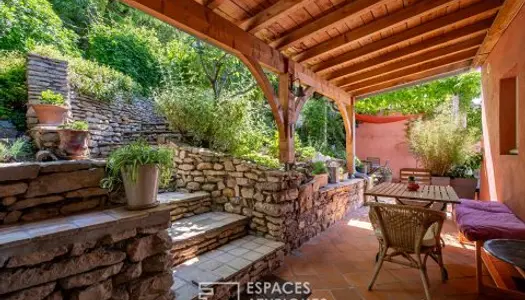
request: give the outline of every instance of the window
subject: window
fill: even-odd
[[[500,79],[499,100],[499,127],[500,149],[500,154],[505,155],[514,155],[518,154],[518,142],[519,138],[518,127],[518,116],[517,77],[512,77],[508,78]]]

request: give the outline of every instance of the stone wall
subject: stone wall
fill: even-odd
[[[47,300],[71,299],[76,300],[96,300],[117,299],[142,300],[151,299],[166,300],[174,298],[170,291],[173,280],[169,269],[167,252],[171,246],[171,240],[165,229],[169,226],[169,213],[158,209],[145,212],[130,212],[122,208],[54,220],[54,222],[43,222],[18,226],[19,233],[12,230],[5,232],[0,229],[0,233],[4,237],[0,243],[0,298],[6,300],[20,300],[24,299]]]
[[[38,163],[13,163],[0,165],[0,224],[12,224],[20,222],[30,222],[62,215],[68,215],[109,206],[108,199],[109,195],[108,191],[99,187],[100,181],[104,176],[105,161],[99,160],[81,160],[77,161],[69,161]]]
[[[134,99],[129,102],[119,99],[115,99],[110,103],[98,100],[70,88],[68,80],[68,62],[52,59],[29,53],[27,65],[27,79],[29,104],[38,103],[42,90],[50,89],[63,95],[69,109],[68,120],[84,120],[89,123],[90,141],[89,145],[90,157],[107,157],[112,150],[139,138],[144,139],[151,143],[164,143],[168,141],[180,141],[180,134],[169,130],[165,120],[156,112],[153,101],[149,99]],[[35,143],[39,149],[50,150],[53,154],[61,155],[57,150],[59,139],[56,126],[45,126],[37,125],[38,121],[33,109],[29,106],[27,113],[27,124]]]
[[[252,233],[258,235],[285,242],[288,250],[296,248],[340,219],[350,210],[362,205],[364,198],[364,181],[359,179],[350,180],[320,189],[315,186],[311,178],[307,178],[304,174],[296,171],[273,170],[223,154],[213,152],[206,149],[178,145],[172,143],[175,153],[175,169],[176,185],[178,189],[190,191],[206,191],[210,193],[213,201],[213,210],[240,214],[250,217],[249,227]]]
[[[139,139],[144,139],[151,143],[164,143],[167,141],[180,141],[180,134],[170,131],[167,126],[164,119],[159,116],[155,111],[154,104],[151,100],[143,99],[135,99],[131,102],[127,103],[121,100],[117,100],[111,103],[102,102],[81,94],[73,90],[71,93],[71,109],[73,120],[84,120],[89,123],[90,139],[89,145],[91,157],[107,157],[111,150],[131,141]]]

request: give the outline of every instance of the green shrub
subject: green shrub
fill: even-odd
[[[172,129],[182,133],[184,137],[192,136],[191,144],[213,149],[218,151],[241,155],[260,149],[260,141],[254,138],[257,134],[251,122],[249,112],[249,102],[243,98],[236,98],[215,100],[211,90],[198,89],[185,87],[173,87],[164,89],[155,96],[155,100],[161,113],[165,116]]]
[[[25,119],[27,99],[27,87],[25,82],[26,78],[26,59],[22,53],[14,51],[0,51],[0,119],[4,118],[10,121],[21,131],[25,131]]]
[[[148,93],[150,89],[160,85],[162,77],[162,71],[160,63],[159,52],[162,48],[154,32],[143,28],[138,28],[130,26],[114,24],[110,26],[99,24],[91,28],[89,34],[89,46],[86,52],[87,57],[100,63],[113,68],[131,77],[144,88],[144,92]]]
[[[317,161],[312,164],[313,169],[312,172],[313,175],[326,174],[328,173],[328,170],[325,163],[321,161]]]
[[[51,90],[48,89],[41,92],[40,103],[43,104],[48,104],[57,106],[61,106],[65,105],[65,101],[63,95],[59,93],[56,93]]]
[[[245,154],[241,156],[241,158],[252,161],[253,162],[259,165],[265,166],[271,168],[277,169],[281,167],[282,166],[278,159],[274,157],[260,153],[256,152],[252,152],[252,153]]]
[[[433,119],[425,120],[420,119],[413,122],[409,127],[408,138],[409,145],[412,152],[434,176],[444,176],[453,166],[462,164],[473,153],[475,141],[474,137],[471,131],[462,127],[459,121],[454,118],[450,112],[445,110],[437,114]]]
[[[3,0],[0,4],[0,49],[27,51],[36,43],[49,44],[56,47],[65,53],[74,53],[78,52],[75,43],[78,37],[75,33],[63,27],[63,23],[53,10],[51,4],[46,0]]]
[[[64,129],[80,131],[88,131],[89,128],[89,124],[85,121],[78,121],[78,120],[71,123],[68,123],[60,126],[60,128]]]
[[[15,140],[15,141],[11,143],[7,142],[8,143],[0,142],[0,162],[10,162],[15,161],[20,158],[28,156],[32,153],[31,146],[28,142],[20,138]]]
[[[65,60],[69,62],[69,81],[71,86],[83,94],[105,102],[110,102],[120,98],[128,101],[140,94],[141,88],[132,78],[116,70],[93,61],[88,60],[78,57],[73,57],[64,55],[59,51],[53,47],[38,45],[31,52],[51,58]]]
[[[168,185],[171,179],[173,164],[173,151],[165,147],[155,147],[151,146],[144,141],[137,141],[120,148],[112,152],[107,160],[107,177],[101,181],[101,186],[108,189],[112,190],[118,186],[122,181],[122,170],[124,169],[129,174],[131,181],[136,182],[138,174],[138,167],[143,165],[156,164],[160,171],[160,186],[164,187]]]

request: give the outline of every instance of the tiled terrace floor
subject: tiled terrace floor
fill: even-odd
[[[378,248],[377,241],[371,230],[371,226],[368,220],[368,208],[361,208],[305,244],[291,255],[286,256],[284,266],[277,271],[276,275],[286,280],[300,282],[310,282],[313,291],[311,299],[341,300],[368,299],[372,300],[381,299],[401,300],[406,299],[424,299],[424,293],[418,270],[395,264],[385,262],[378,278],[372,291],[367,291],[367,286],[372,275],[374,264],[374,258]],[[444,259],[449,275],[449,280],[445,283],[441,283],[439,268],[430,258],[427,263],[432,299],[459,299],[463,300],[492,298],[478,296],[475,292],[475,259],[473,247],[460,244],[457,239],[456,227],[452,221],[446,220],[442,234],[447,246],[444,249]],[[493,284],[488,275],[483,279],[488,284]]]

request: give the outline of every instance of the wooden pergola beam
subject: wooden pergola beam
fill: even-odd
[[[388,73],[410,67],[410,66],[419,64],[458,52],[478,47],[482,43],[484,36],[479,36],[456,44],[433,50],[420,55],[392,63],[386,65],[366,72],[356,74],[338,81],[336,84],[339,86],[346,86]]]
[[[373,9],[378,6],[390,0],[357,0],[344,5],[338,9],[304,25],[293,31],[281,37],[270,43],[270,46],[282,51],[293,46],[293,45],[301,42],[320,31],[328,30],[330,28],[337,26],[351,18],[359,17],[360,15]]]
[[[360,72],[389,62],[394,60],[413,55],[434,49],[458,40],[483,34],[490,28],[493,19],[491,18],[450,32],[446,34],[432,38],[416,44],[403,48],[400,50],[391,52],[366,61],[343,68],[331,73],[327,74],[326,79],[332,80],[358,72]]]
[[[369,87],[397,80],[397,79],[405,77],[412,74],[416,74],[440,68],[444,66],[464,61],[471,60],[476,55],[477,49],[471,49],[465,51],[456,53],[449,56],[445,56],[436,60],[430,61],[404,69],[396,71],[351,85],[345,87],[345,90],[350,91],[355,94],[359,93],[359,90]]]
[[[382,91],[391,91],[395,89],[401,88],[405,86],[412,85],[415,83],[421,83],[430,79],[435,80],[433,79],[443,78],[448,76],[452,76],[470,70],[472,61],[470,60],[456,63],[439,68],[431,70],[416,74],[412,74],[408,76],[402,78],[398,78],[397,80],[374,86],[366,88],[359,90],[355,96],[361,99],[377,94]]]
[[[286,14],[293,11],[299,7],[303,6],[306,2],[310,2],[313,0],[280,0],[271,6],[258,13],[254,16],[242,21],[238,22],[238,26],[244,30],[249,32],[253,34],[267,27],[277,20],[277,19]]]
[[[510,24],[514,18],[518,13],[523,5],[525,4],[525,0],[506,0],[503,5],[498,14],[495,20],[493,25],[489,31],[473,62],[473,67],[478,67],[482,65],[485,61],[488,56],[497,43],[500,37]]]
[[[426,14],[444,7],[458,0],[422,0],[408,7],[374,21],[368,24],[340,35],[325,42],[319,44],[293,57],[295,61],[303,63],[311,61],[313,59],[325,54],[328,54],[358,40],[369,37],[378,32],[401,24],[411,19],[418,18]]]
[[[335,101],[348,102],[351,96],[341,89],[335,86],[301,65],[290,60],[261,40],[251,34],[244,31],[234,24],[215,13],[210,9],[192,0],[122,0],[124,3],[143,11],[159,19],[238,56],[243,55],[254,59],[272,71],[281,74],[293,70],[298,77],[308,85],[314,87],[317,92]]]
[[[449,26],[453,26],[457,23],[473,18],[484,16],[489,17],[495,14],[500,7],[503,0],[499,1],[483,1],[453,13],[420,25],[383,39],[366,45],[315,65],[310,68],[320,75],[328,71],[333,67],[342,65],[356,59],[372,54],[400,43],[421,37],[428,34],[431,34]]]
[[[206,6],[210,9],[213,10],[217,9],[217,8],[225,2],[228,0],[208,0],[205,5]]]

